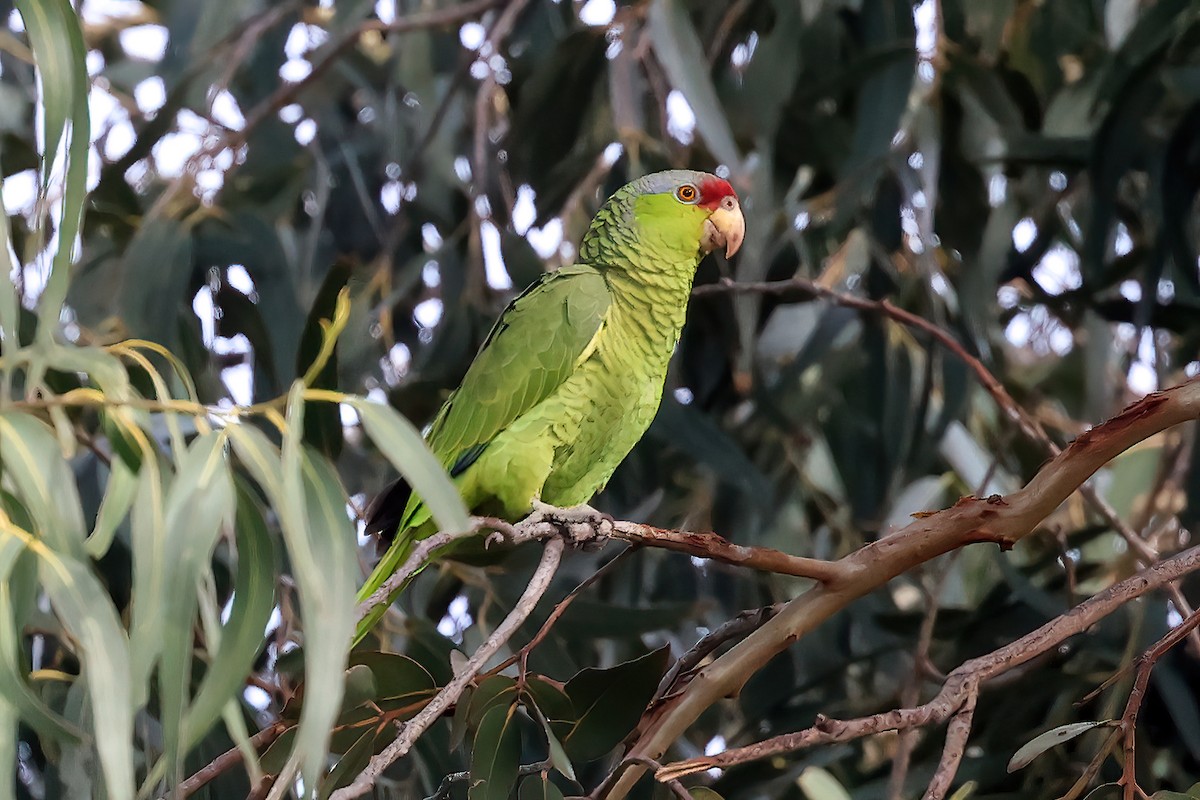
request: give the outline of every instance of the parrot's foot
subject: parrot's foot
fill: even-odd
[[[614,520],[612,516],[585,504],[562,508],[547,504],[535,499],[532,506],[533,513],[541,516],[544,520],[557,526],[569,543],[578,546],[601,544],[613,534]]]

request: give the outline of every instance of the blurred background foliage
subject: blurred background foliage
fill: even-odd
[[[273,400],[312,364],[339,291],[349,289],[350,321],[314,385],[387,401],[418,426],[428,423],[512,293],[574,256],[574,246],[601,199],[632,176],[682,165],[726,173],[743,198],[750,233],[732,264],[715,255],[700,268],[698,284],[813,278],[829,288],[890,301],[950,330],[1062,444],[1139,396],[1200,372],[1200,276],[1195,192],[1200,188],[1200,6],[1190,0],[656,0],[478,0],[461,4],[399,0],[81,0],[91,132],[80,248],[59,323],[34,316],[58,245],[50,217],[71,197],[41,194],[36,88],[24,17],[0,1],[0,159],[24,343],[41,327],[82,348],[142,337],[170,348],[195,380],[199,401],[226,408]],[[719,533],[732,540],[830,559],[963,495],[1012,491],[1044,461],[952,353],[882,318],[791,295],[712,292],[694,298],[658,419],[596,504],[617,517]],[[709,710],[671,755],[689,757],[808,726],[817,712],[847,718],[928,696],[935,675],[1008,642],[1139,567],[1121,537],[1076,497],[1010,554],[980,545],[933,563],[851,606],[753,678],[742,695]],[[540,678],[524,689],[494,678],[391,772],[378,797],[426,797],[452,772],[480,768],[480,752],[514,764],[546,758],[546,730],[563,738],[585,792],[613,766],[604,756],[631,730],[668,659],[740,611],[795,597],[806,583],[643,550],[604,576],[573,605],[528,662]],[[983,693],[961,775],[979,798],[1059,797],[1073,784],[1107,732],[1086,733],[1010,775],[1007,759],[1037,733],[1062,723],[1119,716],[1129,680],[1075,704],[1180,619],[1180,610],[1158,594],[1124,608],[1091,631]],[[259,510],[237,468],[238,534],[215,552],[206,596],[228,613],[236,586],[257,587],[268,641],[238,641],[248,676],[235,706],[189,750],[182,777],[257,730],[277,732],[298,713],[293,635],[303,625],[275,514]],[[360,720],[366,699],[392,711],[450,677],[450,649],[473,650],[522,591],[537,555],[521,549],[499,564],[425,570],[380,643],[412,659],[356,653],[374,679],[348,689],[342,712]],[[726,798],[917,797],[938,761],[940,733],[917,737],[905,792],[889,787],[897,739],[888,735],[753,764],[702,780]],[[1184,547],[1200,507],[1191,428],[1162,434],[1118,458],[1094,480],[1099,493],[1141,537],[1164,554]],[[1181,647],[1158,664],[1143,713],[1137,761],[1144,788],[1185,790],[1200,778],[1199,654]],[[303,439],[338,472],[354,510],[395,474],[351,406],[309,404]],[[80,720],[79,661],[46,606],[24,601],[17,658],[39,700],[56,714]],[[16,745],[16,797],[76,797],[95,780],[91,745],[64,745],[46,721],[22,724]],[[104,414],[78,413],[65,422],[81,443],[68,461],[89,530],[121,464],[123,435]],[[119,523],[94,573],[127,623],[136,586],[136,515]],[[175,742],[153,683],[131,731],[138,782]],[[349,779],[392,729],[349,728],[334,737],[337,781]],[[569,589],[614,555],[615,548],[571,557],[525,635]],[[228,769],[195,796],[245,797],[255,770]],[[190,669],[197,692],[217,648],[199,629]],[[520,796],[581,793],[560,771]],[[85,367],[59,367],[46,378],[55,393],[80,385]],[[165,608],[164,624],[192,630],[195,607]],[[124,361],[133,389],[154,397],[147,371]],[[612,714],[585,726],[578,712],[602,698]],[[172,433],[156,413],[144,423],[166,451]],[[278,772],[290,742],[264,753],[261,770]],[[520,701],[514,724],[490,711]],[[1096,782],[1116,780],[1120,764],[1109,759]],[[374,545],[360,538],[359,565],[369,565]]]

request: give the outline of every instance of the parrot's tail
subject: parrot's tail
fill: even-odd
[[[362,604],[384,585],[387,581],[405,562],[413,549],[414,539],[409,535],[401,535],[394,540],[358,592],[357,603]],[[358,645],[383,617],[394,600],[408,585],[420,570],[417,570],[392,592],[386,601],[382,601],[374,605],[366,615],[359,621],[353,642],[354,647]]]

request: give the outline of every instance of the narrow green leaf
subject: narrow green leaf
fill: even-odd
[[[103,721],[103,735],[96,737],[95,741],[108,797],[134,797],[133,756],[133,695],[130,684],[130,666],[128,642],[117,613],[105,589],[86,564],[43,547],[35,547],[39,560],[39,576],[58,618],[79,648],[93,719]],[[0,522],[0,532],[19,536],[18,532]]]
[[[165,515],[165,550],[168,557],[160,567],[166,574],[166,591],[163,605],[156,610],[164,617],[162,654],[159,675],[161,712],[164,740],[164,755],[171,783],[182,771],[185,709],[189,703],[188,691],[192,674],[192,657],[197,605],[197,591],[224,523],[233,517],[234,501],[232,481],[224,456],[225,436],[221,433],[209,433],[194,440],[184,455],[166,498]]]
[[[108,551],[120,526],[125,520],[135,499],[139,483],[136,473],[121,459],[117,459],[112,462],[103,498],[98,511],[95,526],[85,543],[86,553],[92,558],[100,558]]]
[[[342,755],[326,777],[323,783],[320,795],[321,800],[325,800],[331,795],[333,791],[349,783],[368,763],[376,748],[377,728],[369,726],[361,735]]]
[[[17,412],[0,412],[0,461],[37,526],[36,532],[50,547],[63,554],[81,560],[84,556],[85,525],[74,476],[62,455],[57,441],[51,429],[33,416]]]
[[[851,800],[851,796],[835,778],[827,771],[818,767],[809,766],[805,769],[797,779],[797,784],[808,800]]]
[[[25,680],[21,659],[21,629],[23,619],[30,609],[30,604],[20,597],[22,593],[17,576],[27,571],[37,572],[37,561],[19,537],[0,537],[0,695],[18,716],[41,735],[60,740],[78,740],[81,732],[46,706]],[[13,501],[0,503],[0,512]],[[29,580],[30,590],[35,581]]]
[[[471,757],[469,800],[507,800],[517,779],[520,755],[520,737],[516,722],[516,705],[495,705],[484,715],[474,740]]]
[[[682,93],[696,115],[696,130],[717,160],[736,170],[741,164],[741,156],[728,121],[711,79],[711,71],[701,43],[684,7],[676,0],[654,0],[647,15],[651,43],[672,85]]]
[[[968,781],[950,796],[949,800],[968,800],[974,793],[978,786],[977,781]],[[694,791],[692,796],[696,797]]]
[[[532,709],[542,727],[547,739],[549,758],[553,766],[562,774],[571,781],[576,781],[576,776],[573,765],[564,748],[555,733],[547,717],[537,705],[532,705]]]
[[[14,355],[20,347],[18,331],[19,325],[20,303],[15,283],[12,278],[15,268],[11,253],[11,238],[7,212],[0,197],[0,354],[10,363],[15,361]],[[0,386],[0,397],[6,397],[9,389],[6,383]],[[5,381],[11,380],[7,370],[3,377]]]
[[[1007,766],[1007,771],[1011,773],[1028,765],[1038,756],[1047,751],[1097,727],[1113,725],[1111,719],[1067,724],[1053,728],[1037,736],[1018,749],[1011,758]]]
[[[518,795],[518,800],[563,800],[563,793],[544,775],[538,776],[529,776],[521,783]]]
[[[60,310],[66,295],[74,248],[82,217],[86,187],[90,127],[88,97],[89,84],[86,63],[86,49],[78,16],[68,0],[16,0],[15,4],[23,19],[40,78],[43,129],[46,151],[42,155],[42,194],[46,196],[60,143],[65,140],[65,178],[60,206],[62,215],[55,226],[58,242],[50,274],[40,300],[39,342],[50,344],[58,327]]]
[[[391,407],[364,399],[356,399],[349,401],[359,414],[364,429],[383,454],[404,477],[429,508],[441,530],[454,531],[466,530],[470,525],[468,513],[456,487],[446,474],[445,470],[429,450],[415,427]]]
[[[305,787],[312,793],[323,770],[330,732],[341,706],[344,673],[354,620],[354,604],[357,567],[354,530],[346,510],[345,499],[335,471],[322,457],[306,452],[301,443],[304,411],[302,382],[296,381],[289,394],[286,431],[281,452],[275,449],[262,432],[245,425],[230,426],[229,433],[237,454],[278,512],[299,597],[305,640],[304,650],[306,695],[294,749],[301,761]]]
[[[210,663],[185,718],[184,748],[189,749],[199,742],[243,684],[263,643],[263,634],[274,606],[277,559],[273,542],[257,502],[247,489],[239,486],[237,492],[236,527],[237,567],[232,604],[228,620],[222,628],[219,648],[210,654]]]
[[[18,732],[19,715],[16,706],[7,701],[2,693],[0,695],[0,758],[4,764],[16,766],[18,756],[18,744],[17,740]],[[0,798],[7,800],[14,797],[12,786],[13,782],[6,769],[4,777],[7,784],[0,791]]]
[[[163,648],[165,617],[162,612],[169,587],[167,562],[169,557],[166,549],[165,494],[169,488],[169,474],[163,472],[157,461],[145,464],[139,473],[137,493],[131,512],[131,539],[133,568],[132,585],[135,601],[132,605],[130,628],[131,672],[136,701],[139,706],[146,701],[150,676]]]

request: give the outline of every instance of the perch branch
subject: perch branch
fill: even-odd
[[[1058,646],[1072,636],[1079,634],[1132,600],[1169,582],[1200,568],[1200,549],[1199,545],[1163,561],[1111,586],[1025,636],[990,653],[965,662],[949,674],[937,695],[924,704],[911,708],[903,708],[842,722],[819,714],[812,727],[711,756],[699,757],[666,765],[655,776],[660,779],[675,779],[713,768],[722,768],[823,744],[849,741],[887,731],[901,731],[945,722],[974,704],[974,697],[985,683]],[[947,733],[948,743],[930,792],[943,782],[942,793],[947,788],[962,754],[954,754],[965,741],[970,719],[970,712],[957,717],[960,723]],[[926,793],[926,800],[943,796]]]
[[[549,586],[559,566],[565,545],[563,538],[554,538],[547,541],[540,562],[523,593],[510,613],[458,671],[450,682],[434,696],[420,712],[401,727],[399,736],[381,752],[373,757],[351,784],[336,791],[331,795],[331,800],[348,800],[359,797],[369,792],[382,772],[409,751],[418,738],[454,704],[486,664],[523,624]]]
[[[903,529],[867,545],[839,560],[834,580],[818,584],[788,604],[780,614],[697,673],[682,693],[646,720],[630,753],[658,759],[702,712],[723,697],[736,694],[746,681],[774,656],[857,599],[921,563],[974,542],[994,542],[1008,548],[1034,530],[1037,525],[1109,460],[1147,437],[1200,415],[1200,382],[1192,381],[1144,398],[1111,419],[1080,435],[1071,445],[1044,466],[1025,487],[1005,497],[963,498],[951,508],[915,520]],[[625,773],[611,790],[610,798],[623,798],[642,773],[636,766]]]
[[[626,521],[569,523],[569,538],[577,542],[614,538],[640,546],[656,547],[716,561],[786,575],[809,578],[821,582],[831,581],[841,576],[840,563],[790,555],[770,548],[736,545],[714,533],[668,530]],[[376,606],[390,598],[440,550],[458,540],[478,535],[482,530],[493,530],[510,544],[549,539],[559,534],[563,527],[553,521],[553,510],[536,511],[518,523],[511,523],[492,517],[472,517],[470,526],[465,531],[442,531],[420,541],[400,568],[357,608],[357,617],[360,621]]]
[[[747,567],[777,574],[808,578],[821,582],[835,581],[843,575],[839,562],[796,556],[769,548],[735,545],[716,533],[669,530],[632,522],[618,521],[613,525],[613,537],[635,544],[666,549],[696,557],[715,560],[735,566]]]

